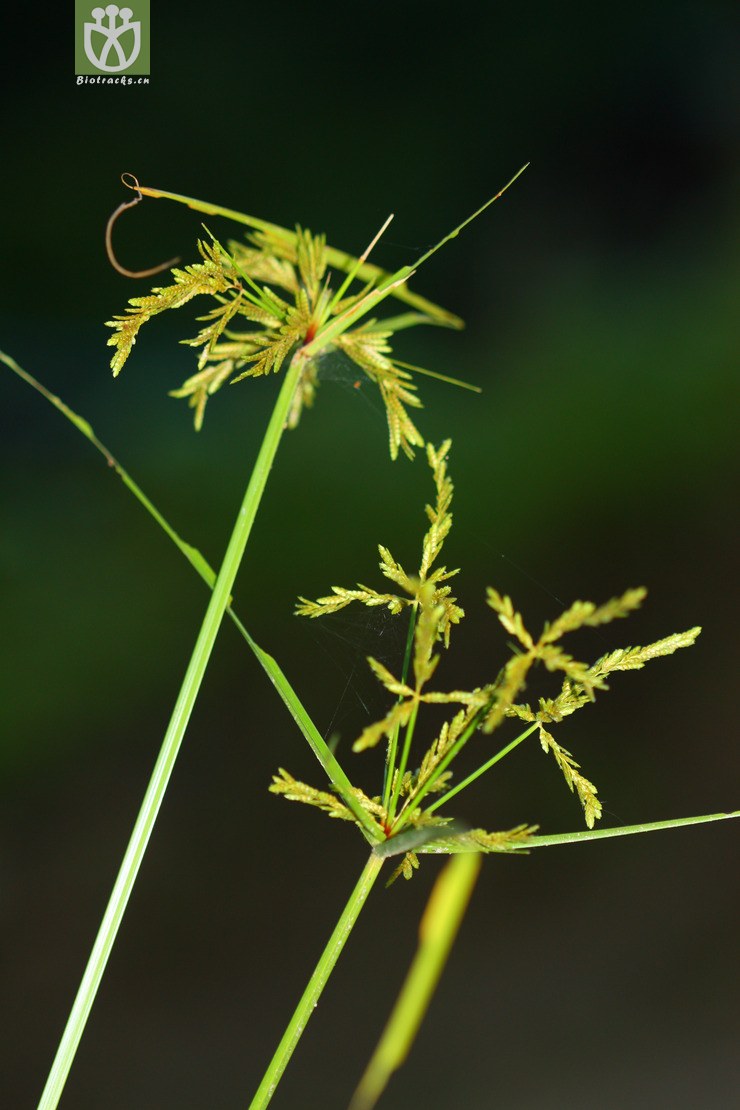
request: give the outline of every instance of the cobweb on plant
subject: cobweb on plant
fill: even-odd
[[[333,349],[322,355],[319,361],[318,381],[321,386],[333,387],[352,398],[362,410],[368,420],[382,428],[386,422],[386,410],[376,390],[372,388],[370,380],[357,365],[344,352]]]
[[[332,746],[350,744],[370,722],[383,715],[387,707],[387,695],[377,682],[367,664],[368,655],[391,667],[399,668],[403,657],[408,629],[406,623],[383,608],[370,609],[356,606],[326,616],[322,621],[297,621],[302,634],[311,640],[325,679],[321,685],[334,691],[335,697],[330,699],[331,709],[323,721],[317,722],[324,737]]]

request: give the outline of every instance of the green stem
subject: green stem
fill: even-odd
[[[351,271],[359,281],[386,282],[386,288],[393,296],[417,309],[438,324],[458,329],[465,326],[460,318],[407,289],[404,282],[411,272],[411,267],[406,266],[393,275],[365,261],[358,267],[356,258],[327,245],[326,256],[329,266],[347,272]],[[192,209],[210,215],[216,215],[264,232],[269,237],[281,240],[287,245],[294,246],[297,240],[296,232],[241,212],[168,191],[139,185],[138,192],[154,198],[167,199],[186,205]],[[399,276],[403,281],[394,285],[392,291],[387,285]],[[424,258],[428,257],[435,251],[428,251]]]
[[[740,818],[740,810],[692,817],[666,820],[605,829],[587,830],[561,834],[545,835],[532,835],[523,842],[524,848],[559,845],[655,831],[736,818]]]
[[[358,801],[352,784],[334,755],[330,750],[284,674],[274,658],[257,645],[237,616],[229,609],[230,616],[252,650],[303,734],[337,792],[354,815],[369,843],[374,844],[383,839],[384,833],[377,822]]]
[[[458,856],[449,861],[437,879],[420,924],[418,949],[383,1034],[350,1104],[349,1110],[372,1110],[386,1087],[391,1076],[407,1058],[432,999],[468,905],[481,865],[481,856],[478,852]]]
[[[388,809],[394,773],[400,727],[396,724],[387,752],[383,793],[383,807]],[[416,608],[414,604],[411,610],[401,678],[402,683],[406,682],[409,669],[413,645],[416,620]],[[399,697],[399,702],[403,699]]]
[[[459,753],[479,726],[483,711],[479,712],[472,720],[452,747],[434,769],[426,783],[416,792],[411,800],[407,800],[399,815],[394,827],[394,834],[398,833],[404,826],[415,810],[419,808],[422,800],[431,789],[440,776]]]
[[[432,813],[473,782],[492,767],[501,759],[508,754],[537,729],[540,725],[536,723],[520,734],[482,765],[454,787],[448,791],[432,804],[426,808],[426,812]]]
[[[261,1110],[268,1105],[303,1032],[362,908],[377,878],[384,861],[372,852],[321,956],[248,1110]]]
[[[388,819],[392,825],[394,821],[399,797],[404,777],[406,773],[411,746],[419,709],[419,702],[417,701],[412,711],[406,730],[403,747],[397,773],[395,775],[396,781],[391,796],[388,814]]]
[[[330,780],[362,826],[369,841],[375,843],[383,838],[383,832],[377,822],[357,801],[352,784],[317,729],[287,678],[274,659],[255,642],[232,608],[228,605],[226,612],[255,655],[296,722]],[[123,483],[166,534],[212,591],[218,577],[199,550],[183,540],[108,449],[97,437],[89,423],[78,415],[7,355],[0,350],[0,361],[45,398],[72,423],[105,458],[110,469],[119,476]]]
[[[55,1110],[62,1092],[117,934],[172,772],[177,755],[225,612],[229,603],[232,588],[283,431],[303,365],[300,350],[294,357],[287,372],[265,434],[184,679],[163,743],[66,1026],[37,1110]]]

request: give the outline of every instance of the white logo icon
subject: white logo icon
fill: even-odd
[[[119,8],[114,4],[110,4],[104,9],[96,6],[91,12],[94,23],[84,22],[84,47],[87,58],[96,68],[108,72],[118,72],[126,69],[132,65],[139,55],[141,44],[141,21],[131,21],[132,9],[128,7]],[[133,43],[130,53],[126,55],[119,40],[127,31],[133,31]],[[95,53],[95,46],[99,46],[99,53]],[[113,54],[113,62],[108,61]],[[107,15],[107,22],[103,22]],[[120,24],[116,17],[120,17]]]

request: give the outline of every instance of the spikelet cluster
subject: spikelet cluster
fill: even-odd
[[[351,604],[386,607],[392,615],[409,614],[412,622],[413,642],[406,670],[398,676],[372,656],[367,663],[390,697],[386,715],[364,728],[352,746],[356,753],[386,742],[388,754],[384,793],[363,803],[387,834],[387,841],[378,849],[383,855],[404,854],[396,873],[410,878],[418,864],[417,854],[466,851],[523,851],[537,827],[526,823],[502,832],[466,829],[437,811],[479,774],[472,774],[459,787],[453,787],[451,764],[476,733],[486,737],[515,719],[530,725],[528,732],[537,732],[543,752],[551,756],[570,791],[578,797],[588,829],[603,815],[596,786],[585,775],[573,755],[556,740],[549,728],[589,704],[608,688],[607,680],[614,672],[640,669],[648,662],[693,644],[701,629],[695,627],[643,646],[616,649],[589,663],[577,659],[565,648],[563,640],[578,629],[599,627],[626,617],[641,605],[647,593],[644,588],[632,588],[600,605],[578,599],[534,636],[510,597],[489,586],[486,601],[514,645],[510,657],[485,685],[469,689],[442,690],[434,680],[441,657],[439,646],[449,647],[451,629],[465,616],[446,583],[458,571],[435,566],[451,527],[453,486],[447,471],[449,439],[437,449],[427,444],[427,460],[433,476],[436,498],[425,508],[429,526],[423,538],[418,572],[409,575],[384,545],[379,547],[381,573],[394,584],[398,592],[382,591],[360,584],[352,588],[334,586],[331,593],[312,601],[300,597],[296,613],[313,618],[335,612]],[[411,763],[417,770],[408,770],[411,737],[419,733],[420,709],[433,704],[451,705],[455,710]],[[535,706],[521,699],[539,670],[561,675],[562,688],[556,698],[541,697]],[[333,812],[326,795],[305,786],[287,785],[284,771],[270,789]],[[498,758],[484,761],[481,773]],[[403,747],[398,739],[405,730]]]
[[[209,296],[213,306],[197,319],[202,325],[196,335],[181,342],[198,350],[197,370],[170,396],[185,399],[193,410],[196,431],[202,427],[207,401],[226,384],[280,372],[287,361],[300,352],[304,364],[287,424],[295,428],[303,411],[314,402],[322,358],[332,350],[342,352],[379,390],[387,415],[390,454],[395,459],[401,452],[410,457],[425,443],[408,410],[422,407],[409,371],[394,361],[389,340],[397,330],[421,323],[459,326],[462,321],[406,289],[406,275],[397,280],[370,264],[327,247],[325,236],[315,236],[300,227],[293,233],[280,228],[252,233],[247,243],[229,242],[228,249],[215,240],[198,242],[200,261],[172,271],[172,284],[154,288],[149,295],[132,298],[124,313],[107,322],[114,331],[107,343],[116,349],[111,362],[114,375],[120,374],[144,324],[166,310],[181,308],[196,297]],[[389,294],[413,304],[419,311],[381,320],[363,318]],[[329,263],[347,274],[334,293]],[[349,293],[353,279],[365,282],[359,292]]]

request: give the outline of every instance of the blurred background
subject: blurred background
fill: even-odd
[[[579,596],[601,601],[640,583],[651,591],[639,615],[573,642],[586,657],[702,624],[695,648],[613,680],[612,691],[556,732],[600,789],[606,826],[738,808],[740,784],[736,731],[737,403],[737,9],[728,3],[585,5],[381,4],[359,9],[285,3],[273,8],[224,0],[213,9],[154,4],[150,86],[75,85],[70,9],[16,9],[3,97],[0,346],[86,418],[179,531],[218,565],[279,383],[249,380],[216,396],[196,437],[186,405],[166,395],[193,371],[194,307],[149,324],[119,380],[111,379],[104,321],[150,287],[115,274],[102,249],[105,219],[127,195],[119,176],[328,234],[331,244],[359,253],[391,210],[396,215],[374,258],[389,269],[408,264],[531,161],[514,188],[419,272],[413,287],[466,318],[464,333],[416,329],[398,337],[397,356],[482,386],[481,396],[421,378],[420,429],[433,443],[451,435],[455,525],[444,553],[468,616],[438,674],[449,685],[489,678],[506,658],[506,639],[482,601],[488,583],[509,593],[535,628]],[[1,367],[0,953],[3,1023],[0,1104],[14,1110],[35,1106],[127,842],[207,601],[204,587],[83,438],[55,410]],[[738,1087],[738,829],[730,823],[487,860],[454,953],[409,1062],[389,1088],[382,1106],[514,1110],[735,1107]],[[355,830],[266,793],[278,765],[321,787],[322,772],[242,641],[224,626],[101,991],[61,1103],[70,1110],[197,1110],[246,1105],[366,857]],[[279,660],[324,732],[338,732],[348,773],[372,793],[380,789],[380,757],[351,755],[351,740],[385,705],[366,673],[366,654],[397,660],[402,637],[389,619],[296,620],[293,600],[359,581],[378,586],[377,542],[414,567],[432,486],[423,460],[389,462],[384,415],[372,390],[341,378],[322,383],[315,408],[283,443],[234,593],[254,637]],[[375,889],[273,1103],[276,1108],[345,1107],[380,1032],[415,948],[418,921],[440,863],[427,859],[413,882]],[[458,802],[459,817],[492,830],[531,821],[550,833],[581,827],[581,809],[533,738]],[[176,205],[148,200],[116,227],[118,256],[134,270],[178,254],[193,260],[200,217]],[[239,230],[210,220],[222,238]]]

